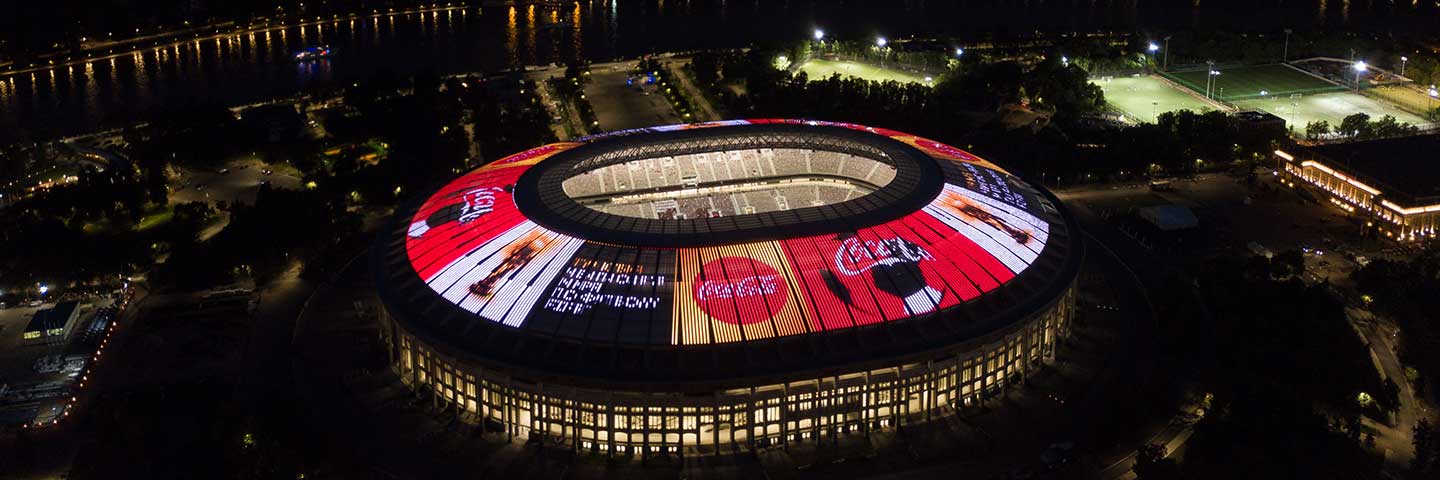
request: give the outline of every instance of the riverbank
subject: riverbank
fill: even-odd
[[[242,26],[230,21],[113,41],[108,40],[82,41],[79,50],[70,52],[57,52],[39,56],[32,62],[21,65],[0,63],[0,77],[42,72],[174,47],[187,42],[200,42],[230,37],[235,38],[290,28],[332,24],[359,19],[380,18],[437,12],[458,11],[464,12],[471,7],[468,1],[456,5],[436,6],[405,9],[375,9],[368,13],[335,14],[328,17],[316,16],[280,16],[276,18],[258,18],[255,23]]]

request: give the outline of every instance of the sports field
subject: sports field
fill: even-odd
[[[1259,65],[1261,66],[1221,67],[1216,68],[1220,73],[1216,78],[1212,90],[1212,97],[1227,101],[1242,100],[1261,97],[1261,92],[1265,91],[1268,96],[1287,96],[1293,93],[1311,94],[1329,91],[1341,91],[1345,88],[1285,65]],[[1203,70],[1164,73],[1166,76],[1182,84],[1203,95],[1205,91],[1207,71]]]
[[[1431,99],[1424,90],[1413,85],[1390,85],[1371,88],[1364,91],[1367,95],[1375,96],[1400,106],[1411,112],[1420,113],[1431,111],[1440,104],[1440,99]]]
[[[1423,118],[1365,96],[1351,92],[1343,91],[1300,96],[1293,99],[1288,95],[1231,102],[1243,110],[1260,109],[1282,117],[1297,132],[1303,132],[1305,126],[1312,121],[1323,120],[1334,126],[1338,126],[1344,117],[1357,113],[1364,113],[1370,116],[1372,120],[1377,120],[1384,115],[1393,115],[1399,122],[1419,125],[1427,122]]]
[[[1167,111],[1188,110],[1196,112],[1204,112],[1217,109],[1202,99],[1183,91],[1160,79],[1148,76],[1118,77],[1092,80],[1092,82],[1101,87],[1107,102],[1123,111],[1127,117],[1144,122],[1155,122],[1158,115]]]
[[[812,81],[827,78],[836,73],[842,76],[852,76],[872,81],[887,81],[891,80],[903,83],[908,83],[912,82],[925,83],[925,76],[904,71],[880,67],[863,63],[844,61],[817,59],[811,59],[799,67]]]

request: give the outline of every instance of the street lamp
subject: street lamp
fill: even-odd
[[[1062,55],[1061,61],[1062,59],[1062,65],[1068,67],[1068,57]]]
[[[882,36],[877,38],[876,42],[877,46],[877,47],[884,48],[887,44],[888,43],[887,39]]]
[[[1361,74],[1367,71],[1368,67],[1367,63],[1363,60],[1359,60],[1352,66],[1355,71],[1355,84],[1357,92],[1361,88],[1360,79]]]
[[[964,48],[956,48],[955,50],[955,54],[958,58],[959,57],[963,56],[964,52]]]
[[[1404,56],[1401,56],[1402,63],[1399,74],[1402,78],[1404,76],[1406,65],[1408,61],[1408,57]]]
[[[825,35],[823,30],[816,28],[813,33],[814,40],[818,41],[822,41]]]
[[[1152,54],[1157,52],[1160,48],[1160,46],[1152,42],[1151,41],[1148,45],[1147,50]]]

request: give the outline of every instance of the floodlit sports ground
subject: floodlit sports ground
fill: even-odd
[[[827,78],[837,73],[842,76],[853,76],[872,81],[887,81],[891,80],[903,83],[915,82],[925,83],[925,76],[903,71],[854,62],[817,59],[812,59],[801,65],[800,70],[804,71],[812,81]]]
[[[1391,85],[1367,89],[1366,93],[1399,105],[1412,112],[1424,112],[1432,110],[1435,106],[1440,106],[1440,101],[1431,98],[1421,89],[1412,85]]]
[[[1266,91],[1270,95],[1288,95],[1292,93],[1303,93],[1307,94],[1339,90],[1344,88],[1286,65],[1262,65],[1258,66],[1230,67],[1216,67],[1220,72],[1213,87],[1213,98],[1228,100],[1243,99],[1260,96],[1261,91]],[[1207,72],[1203,70],[1166,73],[1169,77],[1201,94],[1205,92]]]
[[[1422,118],[1368,97],[1350,92],[1334,92],[1300,96],[1294,99],[1287,96],[1237,101],[1233,103],[1242,110],[1258,109],[1268,111],[1281,117],[1298,132],[1303,132],[1304,126],[1313,121],[1324,120],[1334,126],[1338,125],[1344,117],[1356,113],[1367,113],[1374,121],[1385,115],[1392,115],[1399,121],[1418,125],[1427,122]]]
[[[1106,101],[1125,112],[1127,116],[1145,122],[1155,122],[1157,115],[1168,111],[1189,110],[1196,112],[1204,112],[1217,109],[1214,106],[1160,79],[1148,76],[1139,77],[1117,77],[1107,80],[1099,79],[1092,81],[1103,89]]]

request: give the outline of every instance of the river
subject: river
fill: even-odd
[[[474,7],[429,12],[344,18],[244,35],[201,39],[112,58],[0,77],[0,143],[73,134],[132,123],[165,106],[190,103],[242,104],[366,78],[385,68],[402,77],[427,68],[442,73],[489,71],[577,59],[604,60],[653,52],[743,46],[755,41],[789,40],[807,37],[815,26],[823,27],[831,38],[868,38],[877,35],[965,35],[977,32],[1075,31],[1204,28],[1273,31],[1283,27],[1314,28],[1339,26],[1371,30],[1435,28],[1437,7],[1410,2],[1309,0],[1009,0],[590,0],[550,6]],[[331,59],[307,63],[290,61],[292,52],[311,45],[330,45],[336,53]]]

